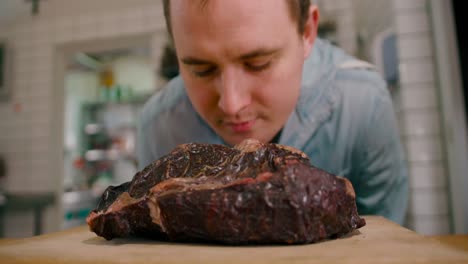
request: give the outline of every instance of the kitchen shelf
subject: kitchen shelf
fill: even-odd
[[[131,155],[112,149],[91,149],[85,152],[85,160],[90,162],[103,161],[115,161],[121,159],[126,159],[133,160],[136,158],[135,155]]]
[[[84,183],[91,189],[103,179],[114,181],[119,181],[127,172],[136,170],[136,153],[135,155],[136,126],[138,122],[139,114],[148,97],[138,97],[129,101],[119,102],[87,102],[81,105],[81,129],[79,143],[80,148],[79,152],[81,157],[80,168]]]

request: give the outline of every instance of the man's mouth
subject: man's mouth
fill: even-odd
[[[250,131],[254,125],[256,121],[256,119],[253,119],[251,120],[239,122],[226,122],[225,125],[230,128],[233,132],[240,133],[244,133]]]

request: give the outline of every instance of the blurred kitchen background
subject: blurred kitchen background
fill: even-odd
[[[26,237],[82,225],[105,187],[130,180],[136,172],[135,143],[135,127],[138,122],[138,114],[145,101],[170,78],[177,75],[177,67],[165,28],[161,0],[0,0],[0,237]],[[461,16],[460,1],[418,0],[315,0],[321,9],[320,35],[353,54],[375,64],[388,83],[394,101],[409,168],[411,189],[408,216],[405,226],[422,234],[468,233],[468,173],[466,100],[468,80],[466,52],[466,32],[462,32],[465,18]]]

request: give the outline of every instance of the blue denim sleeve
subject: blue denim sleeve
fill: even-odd
[[[357,203],[360,214],[364,214],[381,215],[399,224],[404,224],[408,200],[408,177],[407,168],[396,122],[394,110],[390,96],[386,93],[381,93],[372,100],[372,112],[362,135],[358,148],[359,169],[356,177],[358,181],[355,187],[358,194]]]

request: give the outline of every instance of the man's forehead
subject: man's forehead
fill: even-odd
[[[211,59],[216,54],[221,54],[225,58],[236,60],[240,58],[249,58],[256,57],[260,54],[269,54],[281,48],[286,40],[295,37],[291,34],[296,34],[296,25],[290,18],[286,7],[285,0],[258,0],[254,1],[246,0],[197,0],[193,1],[185,0],[173,0],[174,8],[172,15],[172,36],[179,56],[200,59]],[[208,15],[200,15],[200,8],[204,8],[202,12],[209,12]],[[203,1],[207,5],[203,7],[200,6]],[[279,29],[282,33],[278,34]]]
[[[184,34],[191,33],[194,29],[206,31],[216,28],[222,28],[222,31],[226,31],[236,27],[250,27],[250,25],[262,25],[265,27],[269,27],[279,23],[283,23],[285,17],[289,15],[286,0],[256,0],[254,1],[248,0],[173,0],[170,9],[171,30],[174,35],[174,31],[185,32]],[[289,16],[289,22],[295,23]]]
[[[196,9],[199,11],[208,11],[212,8],[209,6],[214,7],[217,5],[222,5],[228,3],[224,1],[233,1],[231,0],[169,0],[167,1],[170,6],[170,10],[173,11],[189,8],[192,9]],[[257,2],[264,2],[270,4],[276,5],[280,2],[287,2],[291,0],[254,0]],[[234,0],[236,4],[248,6],[255,2],[250,0]]]
[[[179,11],[184,8],[195,8],[199,10],[200,11],[205,10],[212,2],[216,2],[216,0],[168,0],[169,3],[172,11]]]

